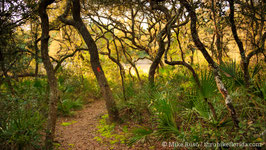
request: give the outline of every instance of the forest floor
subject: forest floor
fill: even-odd
[[[95,140],[93,139],[96,135],[97,134],[97,130],[96,126],[98,123],[99,118],[106,113],[106,110],[104,101],[100,100],[99,101],[95,101],[89,104],[84,106],[83,110],[76,111],[74,117],[60,117],[57,122],[55,139],[59,144],[58,149],[63,150],[63,149],[67,150],[69,149],[78,150],[96,149],[101,147],[102,145]],[[62,125],[65,123],[70,123],[70,125]]]
[[[76,111],[74,117],[59,117],[57,122],[55,140],[58,143],[55,145],[56,149],[63,150],[92,150],[97,149],[101,150],[112,149],[118,150],[131,149],[149,149],[142,145],[136,146],[133,148],[129,148],[124,144],[118,142],[112,145],[108,144],[108,142],[99,142],[93,138],[101,135],[97,132],[98,130],[97,126],[99,123],[99,121],[103,115],[108,114],[105,105],[105,101],[101,100],[96,100],[91,103],[84,106],[82,110]]]

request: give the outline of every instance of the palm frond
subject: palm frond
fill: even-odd
[[[129,140],[127,144],[130,146],[131,146],[135,143],[141,140],[146,140],[148,136],[152,134],[153,132],[153,130],[149,128],[141,127],[139,128],[137,128],[132,131],[133,135]]]
[[[203,96],[203,98],[209,98],[217,93],[215,92],[217,88],[216,89],[216,84],[214,80],[214,76],[212,72],[205,70],[202,73],[201,71],[200,84],[201,84],[200,91],[201,96]]]
[[[231,85],[229,86],[235,86],[233,85],[239,86],[243,86],[244,84],[244,79],[243,81],[244,77],[243,72],[242,73],[240,66],[235,62],[237,61],[230,61],[232,62],[223,63],[220,65],[220,69],[222,70],[223,75],[227,81],[227,84]],[[235,82],[232,82],[228,81],[228,80],[232,80]]]

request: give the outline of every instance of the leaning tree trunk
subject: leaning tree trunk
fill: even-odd
[[[160,45],[159,48],[159,49],[154,60],[153,61],[149,69],[149,77],[148,75],[149,83],[152,85],[154,85],[154,80],[155,72],[157,68],[160,63],[162,57],[165,51],[164,47],[161,47],[164,45]]]
[[[228,92],[221,79],[220,75],[219,70],[216,64],[207,51],[205,47],[199,38],[196,26],[197,22],[197,17],[195,12],[192,7],[188,2],[187,0],[180,0],[181,4],[185,6],[185,7],[189,13],[191,20],[191,32],[193,40],[198,49],[199,49],[205,58],[212,68],[213,69],[215,78],[216,84],[220,92],[224,98],[226,106],[230,114],[236,128],[237,127],[238,129],[239,125],[238,124],[239,122],[236,115],[236,112],[233,106],[231,97],[230,96]]]
[[[100,63],[99,58],[98,50],[95,42],[92,38],[91,35],[82,20],[80,14],[80,1],[78,0],[72,0],[73,6],[72,10],[73,20],[67,20],[66,17],[70,9],[70,1],[68,1],[67,7],[65,13],[61,16],[59,18],[61,21],[67,24],[71,25],[75,28],[76,28],[83,38],[88,48],[90,55],[90,60],[92,68],[102,92],[105,102],[106,100],[106,105],[108,112],[110,121],[113,122],[118,122],[119,120],[119,113],[117,108],[110,88]]]
[[[57,79],[55,75],[55,72],[51,63],[50,60],[48,52],[49,29],[49,19],[46,10],[48,5],[52,4],[55,0],[43,0],[40,2],[39,9],[39,15],[41,19],[42,34],[41,39],[41,54],[45,69],[48,77],[48,81],[50,90],[49,101],[49,108],[47,124],[45,144],[45,148],[48,150],[53,149],[53,142],[55,131],[56,122],[57,116],[57,105],[59,98],[59,94],[58,90]]]
[[[243,45],[242,41],[240,40],[238,36],[236,27],[234,19],[234,0],[229,0],[230,7],[230,11],[229,20],[231,25],[231,29],[233,34],[233,36],[238,46],[241,58],[241,66],[243,70],[244,74],[245,85],[248,89],[250,85],[250,77],[248,67],[249,66],[248,62]]]
[[[161,59],[165,51],[165,49],[161,47],[159,47],[158,51],[149,69],[149,76],[148,74],[149,83],[152,85],[154,85],[154,81],[156,69],[158,68],[160,63],[161,63]],[[168,21],[172,18],[171,17],[169,13],[169,11],[165,6],[156,4],[154,1],[150,1],[150,6],[151,4],[152,9],[157,10],[158,10],[164,13],[166,17],[167,22]],[[159,34],[164,34],[166,29],[165,27]]]

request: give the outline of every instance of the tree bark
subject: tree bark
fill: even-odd
[[[157,68],[158,68],[161,61],[161,59],[165,51],[164,44],[160,44],[162,45],[159,45],[159,48],[157,53],[149,69],[149,76],[148,74],[149,83],[152,85],[154,85],[155,72]],[[167,23],[169,24],[171,22],[172,24],[173,18],[171,20],[171,17],[169,13],[169,11],[165,6],[159,5],[154,1],[151,0],[150,3],[150,4],[152,8],[152,9],[156,9],[161,11],[165,14],[167,22],[168,21],[170,20],[171,21]],[[163,35],[164,34],[166,33],[166,26],[161,32],[160,30],[158,37],[159,37],[158,42],[161,42],[159,41],[163,39],[160,39]]]
[[[34,37],[35,35],[34,39],[35,41],[34,42],[35,56],[35,77],[37,78],[38,77],[39,67],[39,55],[38,57],[39,53],[39,50],[38,45],[39,39],[37,39],[37,31],[36,32],[35,34]],[[36,30],[38,29],[36,26]]]
[[[168,21],[164,28],[160,31],[156,38],[157,38],[157,42],[159,46],[158,52],[157,53],[150,67],[149,71],[149,75],[148,80],[149,78],[149,83],[152,85],[154,85],[154,78],[156,69],[158,68],[160,63],[162,62],[161,59],[165,51],[165,45],[164,42],[163,44],[164,40],[163,36],[165,36],[163,35],[170,36],[171,28],[177,28],[181,26],[186,25],[188,23],[188,19],[187,19],[183,22],[177,25],[175,25],[175,24],[178,19],[180,15],[183,10],[183,7],[179,8],[179,9],[177,14],[170,18],[170,16],[167,17],[167,21]],[[170,45],[170,38],[168,37],[168,45]],[[163,12],[166,14],[167,16],[167,12]]]
[[[39,10],[38,8],[39,15],[41,19],[42,34],[41,39],[41,54],[45,69],[48,77],[48,81],[50,90],[49,97],[49,108],[46,133],[45,144],[45,148],[48,150],[53,149],[53,142],[54,138],[55,130],[57,115],[57,105],[59,98],[59,94],[57,82],[57,78],[56,78],[54,69],[51,63],[50,58],[48,52],[49,31],[49,19],[46,10],[48,6],[54,2],[54,0],[42,0],[39,5]]]
[[[152,85],[154,85],[154,80],[155,72],[158,66],[165,51],[164,44],[160,44],[159,47],[158,51],[154,60],[151,65],[149,69],[149,77],[148,75],[149,83]]]
[[[211,7],[213,19],[215,30],[216,40],[215,44],[216,43],[217,52],[218,54],[216,56],[218,60],[218,63],[221,64],[222,64],[222,56],[223,52],[222,43],[222,36],[223,38],[222,33],[223,35],[222,30],[220,26],[221,26],[219,22],[219,18],[216,17],[216,11],[215,11],[217,7],[216,5],[218,3],[215,0],[212,0],[211,5]],[[219,9],[219,15],[221,10],[221,9],[219,6],[218,11]],[[219,3],[220,3],[222,2],[218,2]]]
[[[108,53],[105,53],[103,52],[99,54],[106,55],[107,55],[110,60],[116,64],[119,68],[120,75],[121,79],[122,88],[123,96],[125,101],[127,100],[126,96],[125,83],[124,81],[125,77],[125,70],[123,66],[120,62],[120,58],[117,45],[116,44],[115,39],[113,40],[113,44],[114,42],[116,52],[117,58],[112,57],[111,54],[110,44],[108,39],[104,36],[102,37],[105,39],[107,43],[107,47]]]
[[[82,20],[80,14],[80,1],[78,0],[71,0],[73,5],[72,11],[73,19],[74,20],[66,20],[65,16],[66,17],[69,10],[70,5],[68,3],[68,5],[65,12],[62,16],[59,17],[60,20],[65,23],[71,25],[76,28],[83,38],[88,48],[90,55],[90,60],[92,68],[102,92],[104,100],[105,100],[107,109],[108,110],[109,118],[111,122],[118,122],[120,121],[119,117],[119,113],[110,88],[104,73],[101,66],[99,59],[98,49],[95,42],[92,38],[91,35]]]
[[[248,69],[249,64],[248,63],[242,41],[240,40],[238,36],[236,27],[234,19],[234,0],[229,0],[230,8],[229,20],[231,25],[231,29],[233,34],[233,36],[238,46],[241,58],[241,66],[243,70],[244,74],[244,78],[246,87],[249,88],[250,82],[250,77]]]
[[[221,79],[219,72],[219,70],[216,64],[212,58],[207,51],[205,47],[199,38],[196,26],[197,22],[197,17],[195,12],[192,7],[188,2],[187,0],[180,0],[181,4],[185,6],[185,7],[189,13],[191,20],[191,25],[190,27],[193,40],[198,49],[199,49],[209,64],[212,68],[213,69],[215,78],[216,84],[220,92],[224,98],[225,102],[227,108],[230,113],[232,119],[234,123],[235,127],[239,128],[238,122],[239,123],[238,119],[236,115],[236,112],[233,106],[231,97],[230,96]]]

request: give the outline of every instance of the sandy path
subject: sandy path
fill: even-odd
[[[97,126],[99,123],[99,121],[103,115],[107,114],[106,106],[105,105],[105,101],[101,100],[97,100],[93,102],[84,106],[82,110],[75,111],[75,117],[59,117],[57,123],[55,136],[56,146],[58,150],[107,150],[111,149],[118,150],[150,150],[146,144],[135,144],[134,147],[129,148],[124,144],[116,143],[113,145],[106,143],[102,143],[98,142],[93,138],[101,135],[97,131]],[[61,124],[66,122],[73,123],[70,125],[64,126]],[[132,124],[130,121],[128,126],[132,128]],[[116,130],[116,133],[121,132],[118,130]],[[156,150],[159,148],[151,148]]]
[[[102,100],[97,100],[90,104],[86,105],[85,106],[82,110],[74,112],[76,113],[75,117],[60,117],[57,122],[56,132],[55,139],[61,145],[57,148],[61,150],[66,150],[70,149],[75,150],[85,150],[104,149],[108,149],[105,145],[105,147],[100,143],[93,139],[97,134],[97,129],[96,127],[98,123],[101,116],[107,113],[107,111],[105,107],[105,102]],[[67,126],[63,126],[62,123],[65,122],[76,122],[72,124]]]

